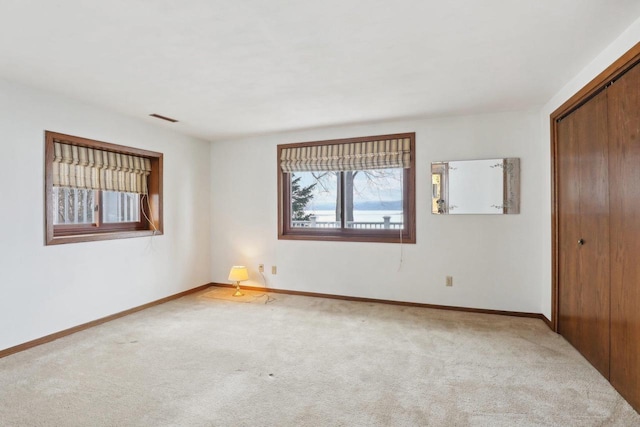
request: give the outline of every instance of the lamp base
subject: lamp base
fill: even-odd
[[[237,282],[236,287],[236,292],[232,295],[235,297],[239,297],[244,295],[240,290],[239,282]]]

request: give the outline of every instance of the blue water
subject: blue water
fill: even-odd
[[[389,211],[363,210],[362,211],[354,210],[354,222],[384,222],[383,216],[391,216],[391,222],[402,222],[403,218],[402,212],[397,210]],[[318,222],[328,222],[335,221],[335,211],[327,210],[317,210],[315,211],[304,211],[308,214],[315,214]]]

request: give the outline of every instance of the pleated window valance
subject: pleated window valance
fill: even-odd
[[[151,162],[148,158],[69,144],[54,139],[53,179],[53,186],[101,190],[147,194],[147,178],[151,172]]]
[[[281,149],[280,164],[283,173],[310,171],[343,171],[400,168],[411,168],[411,138],[396,138],[388,139],[321,145],[298,146]]]

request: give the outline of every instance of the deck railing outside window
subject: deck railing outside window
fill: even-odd
[[[389,216],[383,216],[383,222],[365,222],[347,221],[347,228],[362,229],[403,229],[403,222],[391,222]],[[309,220],[292,220],[292,227],[298,227],[302,228],[306,227],[313,228],[340,228],[340,221],[317,221],[315,216],[311,216]]]

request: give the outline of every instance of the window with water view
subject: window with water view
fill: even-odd
[[[403,169],[382,169],[378,170],[368,170],[337,172],[299,172],[290,174],[291,184],[291,200],[292,206],[291,227],[370,229],[402,229],[404,221],[403,202]]]
[[[284,145],[278,146],[281,169],[279,176],[281,201],[279,237],[286,239],[370,241],[415,243],[415,202],[413,156],[414,134],[395,135]]]

